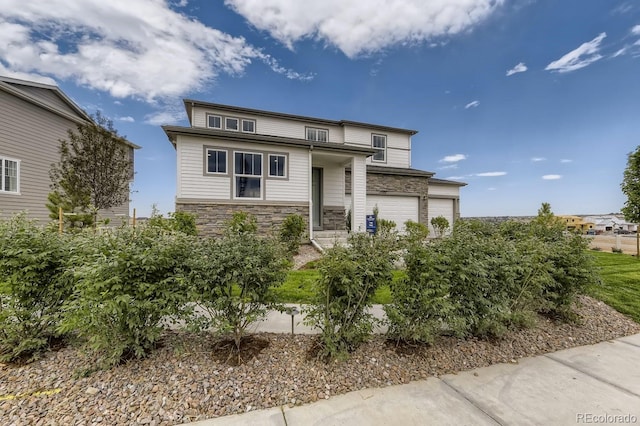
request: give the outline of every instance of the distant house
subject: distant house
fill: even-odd
[[[417,131],[345,120],[338,121],[190,100],[184,101],[190,127],[162,126],[177,153],[177,186],[176,209],[197,214],[197,224],[203,234],[218,235],[234,211],[243,210],[256,216],[261,230],[266,231],[280,224],[286,215],[293,213],[301,214],[307,222],[310,239],[320,231],[344,230],[346,213],[351,213],[351,230],[366,230],[365,218],[377,207],[381,218],[393,220],[402,232],[405,221],[411,220],[428,225],[431,217],[443,215],[452,223],[459,217],[460,189],[464,183],[432,178],[435,173],[411,168],[411,138]]]
[[[610,215],[590,216],[585,217],[584,219],[594,223],[594,229],[598,232],[604,232],[602,233],[620,231],[637,232],[637,225],[626,221],[622,215],[608,214]]]
[[[30,218],[45,222],[51,221],[46,205],[51,183],[49,173],[52,164],[60,160],[59,148],[59,139],[67,139],[69,129],[75,129],[77,125],[91,121],[91,117],[82,110],[55,86],[0,76],[0,218],[7,218],[18,212],[27,211]],[[129,206],[128,203],[105,212],[100,212],[101,218],[121,216],[128,216]],[[129,151],[133,163],[133,151],[137,146],[129,143]]]
[[[566,226],[568,230],[574,230],[579,231],[582,233],[586,233],[588,230],[595,229],[595,223],[587,219],[580,216],[566,215],[559,215],[558,218],[560,218]]]

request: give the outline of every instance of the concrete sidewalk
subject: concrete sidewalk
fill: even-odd
[[[640,334],[594,345],[574,348],[532,358],[524,358],[513,364],[501,364],[398,386],[360,390],[311,404],[290,408],[286,406],[217,418],[189,424],[201,426],[240,425],[280,425],[285,426],[314,425],[530,425],[615,424],[640,424]]]

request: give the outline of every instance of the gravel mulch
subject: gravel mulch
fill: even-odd
[[[165,333],[161,346],[147,359],[129,362],[108,371],[98,371],[85,378],[78,375],[92,365],[78,350],[68,347],[47,354],[40,360],[24,366],[0,365],[0,418],[3,425],[57,425],[128,424],[169,425],[277,406],[303,404],[354,390],[399,384],[502,362],[515,362],[522,357],[537,355],[571,347],[596,343],[640,332],[640,326],[599,301],[581,296],[576,311],[582,319],[581,324],[562,324],[541,317],[534,328],[510,333],[500,340],[465,340],[443,337],[430,347],[397,346],[378,335],[358,350],[347,361],[325,364],[309,356],[316,336],[302,335],[255,334],[247,345],[246,362],[236,367],[226,363],[220,345],[207,335],[175,331]]]

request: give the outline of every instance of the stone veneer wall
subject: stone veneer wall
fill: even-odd
[[[402,193],[413,194],[420,194],[419,206],[420,212],[419,222],[428,225],[428,178],[417,176],[406,176],[391,174],[367,173],[367,194],[384,195],[385,192],[398,194]],[[351,194],[351,175],[350,171],[345,171],[345,190],[347,194]]]
[[[253,204],[211,203],[201,204],[176,202],[176,211],[181,211],[191,213],[196,215],[196,224],[199,235],[213,237],[218,237],[223,234],[226,222],[232,218],[233,213],[241,211],[251,214],[257,218],[258,232],[261,234],[267,234],[270,232],[278,232],[279,228],[285,217],[291,214],[298,214],[302,216],[307,224],[309,220],[309,210],[308,205],[289,205]],[[308,229],[306,231],[308,236]]]
[[[323,230],[327,231],[342,230],[346,230],[346,214],[344,206],[323,206]]]

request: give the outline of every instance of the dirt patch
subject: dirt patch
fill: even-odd
[[[637,253],[636,238],[636,234],[631,234],[627,235],[605,235],[587,236],[590,240],[589,248],[598,248],[604,251],[611,252],[613,248],[621,248],[623,253],[634,255]]]

